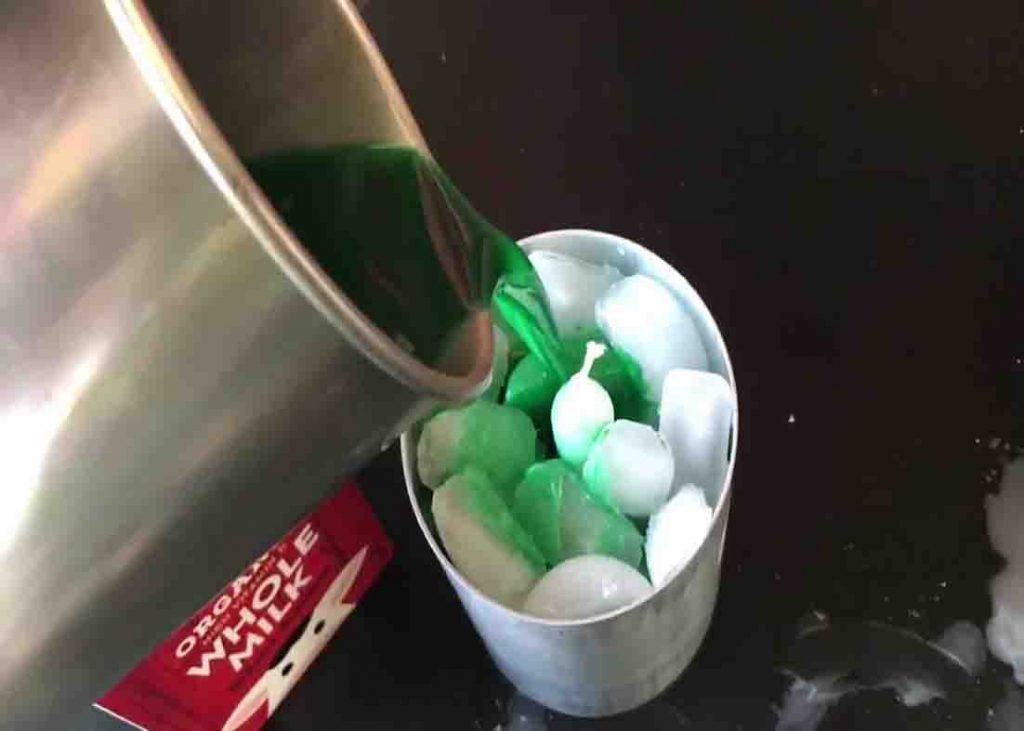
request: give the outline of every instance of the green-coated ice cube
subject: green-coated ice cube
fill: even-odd
[[[549,564],[554,565],[560,561],[562,550],[560,519],[564,483],[575,478],[571,470],[562,460],[555,459],[537,463],[529,468],[516,488],[511,506],[513,514],[531,536]]]
[[[582,475],[590,495],[602,504],[612,506],[631,518],[646,518],[659,508],[668,497],[672,487],[674,464],[671,450],[663,436],[647,424],[617,419],[602,430],[592,444],[582,470]]]
[[[596,360],[589,375],[604,387],[612,399],[616,417],[647,422],[654,416],[655,408],[648,398],[647,390],[639,366],[625,355],[609,347],[604,354]],[[538,423],[545,423],[555,396],[562,383],[531,353],[521,359],[509,375],[505,395],[505,403],[522,410]],[[564,342],[566,356],[573,370],[579,370],[584,360],[587,342],[593,340],[604,342],[599,334],[566,338]]]
[[[530,534],[551,566],[575,556],[589,554],[600,554],[614,557],[634,567],[640,566],[643,538],[633,523],[612,509],[599,504],[587,494],[580,476],[563,460],[549,460],[531,466],[516,489],[512,505],[513,515]]]
[[[450,478],[434,492],[431,507],[440,538],[453,564],[481,592],[509,607],[518,608],[534,584],[544,573],[545,566],[543,557],[528,533],[518,524],[506,504],[484,473],[476,468],[470,467]]]
[[[536,458],[536,430],[528,416],[521,411],[512,407],[479,400],[463,408],[445,411],[434,416],[424,425],[417,448],[418,470],[422,483],[434,489],[451,476],[469,466],[476,467],[486,474],[503,498],[509,500],[524,471]]]

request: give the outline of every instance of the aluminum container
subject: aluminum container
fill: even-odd
[[[435,534],[430,513],[430,492],[417,480],[415,432],[402,435],[402,457],[407,490],[419,526],[498,668],[523,694],[556,711],[577,716],[599,717],[626,711],[651,700],[676,680],[694,657],[710,625],[717,594],[738,438],[738,410],[732,433],[727,473],[720,493],[707,496],[714,504],[713,521],[708,535],[693,558],[674,572],[668,582],[643,601],[608,614],[580,621],[548,621],[529,616],[500,605],[475,589],[450,562]],[[625,274],[642,273],[669,287],[693,317],[709,354],[710,369],[726,378],[735,390],[735,381],[726,346],[711,313],[692,286],[670,265],[638,244],[610,234],[584,230],[562,230],[538,234],[519,242],[526,251],[551,250],[599,263],[612,263]]]
[[[376,454],[411,423],[431,399],[464,399],[484,384],[490,367],[490,323],[485,314],[464,330],[466,360],[441,373],[416,360],[374,326],[319,267],[253,183],[239,159],[299,148],[377,141],[425,148],[411,115],[365,27],[348,0],[88,0],[29,0],[5,4],[0,29],[0,444],[0,729],[65,729],[154,646],[335,487],[340,476]]]

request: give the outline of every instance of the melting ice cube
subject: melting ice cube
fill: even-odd
[[[714,504],[721,492],[727,467],[727,447],[734,416],[735,402],[732,390],[727,381],[719,375],[702,371],[675,369],[668,373],[664,382],[659,412],[659,431],[669,444],[675,460],[675,485],[694,484],[704,488]]]
[[[614,420],[614,412],[612,400],[602,385],[590,377],[589,373],[596,359],[604,353],[605,346],[591,341],[587,346],[587,353],[581,370],[575,374],[559,389],[552,403],[551,412],[552,432],[560,457],[575,467],[581,466],[585,460],[592,444],[600,431]]]
[[[639,572],[622,562],[610,557],[594,555],[585,555],[568,560],[551,570],[538,582],[528,596],[523,606],[523,612],[544,618],[564,620],[582,619],[609,612],[628,605],[652,593],[652,586]]]
[[[655,587],[663,585],[676,567],[685,564],[696,553],[711,525],[712,512],[701,489],[693,485],[686,485],[681,488],[665,505],[652,516],[647,529],[646,542],[646,556],[648,572]]]
[[[622,278],[622,274],[615,268],[609,265],[597,265],[563,254],[547,251],[537,251],[528,256],[540,278],[549,302],[551,313],[560,336],[564,336],[595,329],[595,305],[599,297],[605,293],[611,285]]]
[[[417,462],[420,478],[426,486],[433,488],[464,468],[471,465],[483,471],[502,495],[508,500],[526,469],[536,459],[536,431],[528,416],[517,409],[480,400],[463,408],[441,412],[429,420],[423,428],[417,447]]]
[[[622,350],[639,363],[654,399],[660,399],[663,382],[668,372],[675,368],[708,370],[708,356],[700,335],[693,321],[682,305],[670,291],[652,278],[641,275],[632,275],[616,283],[598,300],[595,311],[598,326],[612,345]]]
[[[472,467],[449,479],[435,491],[432,500],[432,512],[443,544],[453,564],[478,590],[499,602],[513,608],[518,608],[544,570],[543,558],[530,537],[514,519],[508,508],[483,473]]]
[[[942,633],[932,644],[947,654],[970,674],[976,676],[980,674],[984,668],[987,655],[984,636],[981,630],[974,624],[966,621],[957,621],[945,629]]]
[[[600,554],[617,558],[633,567],[638,567],[641,559],[643,539],[631,521],[609,508],[599,504],[586,493],[580,476],[563,460],[549,460],[537,464],[528,469],[522,481],[516,489],[512,507],[514,516],[533,538],[550,565],[555,565],[566,559],[585,554]]]
[[[673,483],[674,466],[671,452],[663,437],[646,424],[624,420],[616,420],[601,431],[593,444],[583,468],[583,476],[592,495],[632,517],[646,517],[659,508],[667,498]]]
[[[991,583],[993,614],[987,628],[988,645],[993,655],[1012,666],[1018,683],[1024,684],[1024,532],[1021,528],[1024,524],[1024,459],[1019,459],[1006,466],[999,494],[988,496],[986,500],[988,530],[993,547],[1006,559],[1007,564]]]

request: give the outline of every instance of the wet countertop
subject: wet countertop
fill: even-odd
[[[360,478],[398,545],[395,563],[271,724],[271,728],[659,729],[1022,728],[998,724],[1024,709],[1007,666],[987,657],[977,678],[951,672],[942,699],[916,704],[905,689],[866,689],[889,669],[910,675],[948,672],[930,641],[958,621],[984,628],[991,614],[988,584],[1001,565],[986,532],[984,499],[1024,445],[1024,48],[1021,6],[1004,0],[978,6],[910,3],[662,3],[421,0],[416,3],[370,0],[364,11],[438,159],[482,211],[513,236],[568,226],[617,232],[651,248],[681,270],[711,306],[732,353],[743,423],[719,600],[711,630],[691,667],[663,697],[627,718],[584,723],[547,714],[515,694],[492,665],[421,538],[405,501],[397,453],[383,454]],[[866,686],[809,709],[793,707],[801,676],[828,677],[831,663],[847,671],[843,687]]]
[[[1024,450],[1024,41],[1020,3],[1002,0],[978,4],[896,2],[822,3],[433,0],[370,0],[363,9],[439,161],[486,216],[516,237],[552,228],[585,227],[615,232],[644,244],[678,267],[709,303],[732,353],[743,425],[718,605],[709,634],[688,672],[660,698],[631,715],[603,721],[575,721],[546,713],[515,693],[494,668],[419,533],[406,500],[396,450],[384,453],[359,478],[397,545],[395,561],[269,724],[269,729],[774,729],[1020,729],[1024,706],[1008,667],[988,656],[975,677],[946,663],[929,642],[960,621],[983,629],[991,614],[988,584],[1001,565],[985,530],[985,495],[997,488],[1007,462]],[[948,676],[943,698],[916,703],[911,689],[876,688],[879,674],[906,663]],[[808,676],[830,677],[830,662],[843,667],[840,692],[817,686],[819,706],[793,708]]]

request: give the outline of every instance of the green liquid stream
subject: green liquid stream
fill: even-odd
[[[287,151],[247,161],[247,168],[299,240],[346,295],[387,335],[411,348],[417,358],[434,366],[441,361],[448,338],[471,313],[489,305],[500,326],[514,334],[561,384],[571,375],[570,361],[556,333],[539,278],[519,246],[475,211],[435,162],[412,148],[380,145],[358,145],[324,149]]]

